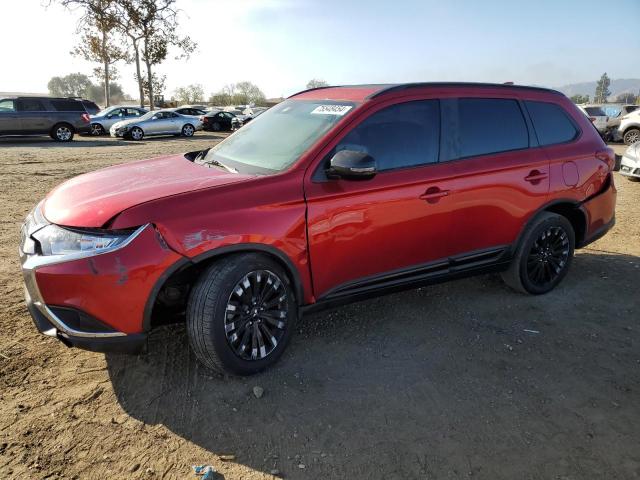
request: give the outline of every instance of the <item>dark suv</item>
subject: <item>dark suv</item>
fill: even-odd
[[[46,97],[14,97],[0,99],[0,136],[7,135],[40,135],[47,134],[57,141],[64,142],[72,140],[75,133],[89,133],[90,117],[81,101],[75,99]]]
[[[168,320],[186,321],[190,345],[199,360],[208,367],[247,375],[271,365],[282,353],[302,313],[390,292],[485,272],[501,272],[506,283],[516,291],[537,295],[553,290],[567,274],[576,250],[605,234],[614,223],[616,192],[612,174],[615,158],[586,117],[567,97],[553,90],[509,85],[465,84],[410,84],[406,85],[333,87],[302,92],[275,106],[210,149],[120,165],[71,179],[51,192],[28,217],[22,231],[21,257],[29,309],[39,330],[69,345],[100,351],[113,350],[135,351],[143,348],[150,331]]]

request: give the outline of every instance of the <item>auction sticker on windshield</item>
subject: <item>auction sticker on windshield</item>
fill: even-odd
[[[352,107],[347,105],[320,105],[313,110],[310,114],[315,114],[336,115],[341,116],[347,113]]]

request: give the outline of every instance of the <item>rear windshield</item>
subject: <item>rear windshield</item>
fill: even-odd
[[[599,107],[585,107],[585,109],[590,116],[607,116],[603,109]]]
[[[279,172],[289,167],[312,145],[333,126],[354,109],[355,104],[350,102],[286,100],[270,109],[210,150],[203,163],[217,161],[240,170],[262,173]]]
[[[85,112],[85,108],[79,101],[73,100],[51,100],[51,103],[54,109],[58,111],[84,112]]]

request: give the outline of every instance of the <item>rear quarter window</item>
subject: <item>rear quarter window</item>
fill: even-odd
[[[80,102],[73,100],[51,100],[51,104],[56,111],[82,112],[86,111],[84,107]]]
[[[525,101],[525,104],[531,118],[540,145],[544,146],[569,142],[575,139],[578,135],[579,131],[568,115],[561,106],[551,103],[531,101]]]

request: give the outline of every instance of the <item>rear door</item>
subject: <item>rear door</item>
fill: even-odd
[[[447,195],[451,189],[450,164],[438,164],[440,128],[438,100],[419,100],[387,106],[373,112],[357,125],[339,138],[314,173],[307,172],[304,189],[308,205],[307,221],[309,249],[315,296],[319,298],[353,292],[355,288],[366,288],[386,282],[400,281],[415,273],[446,266],[446,257],[450,254],[451,198]],[[378,172],[374,178],[367,180],[328,179],[323,173],[331,156],[337,151],[345,149],[366,152],[376,160]]]
[[[19,115],[20,130],[24,133],[48,133],[53,126],[50,116],[47,112],[47,107],[42,100],[35,98],[23,98],[16,101],[16,104]]]
[[[442,101],[443,145],[441,161],[449,163],[456,175],[451,187],[455,193],[452,197],[452,247],[457,255],[482,254],[486,252],[499,254],[507,246],[515,241],[525,221],[531,213],[544,204],[549,192],[549,162],[543,151],[533,148],[537,141],[530,126],[524,107],[516,98],[450,98]]]

